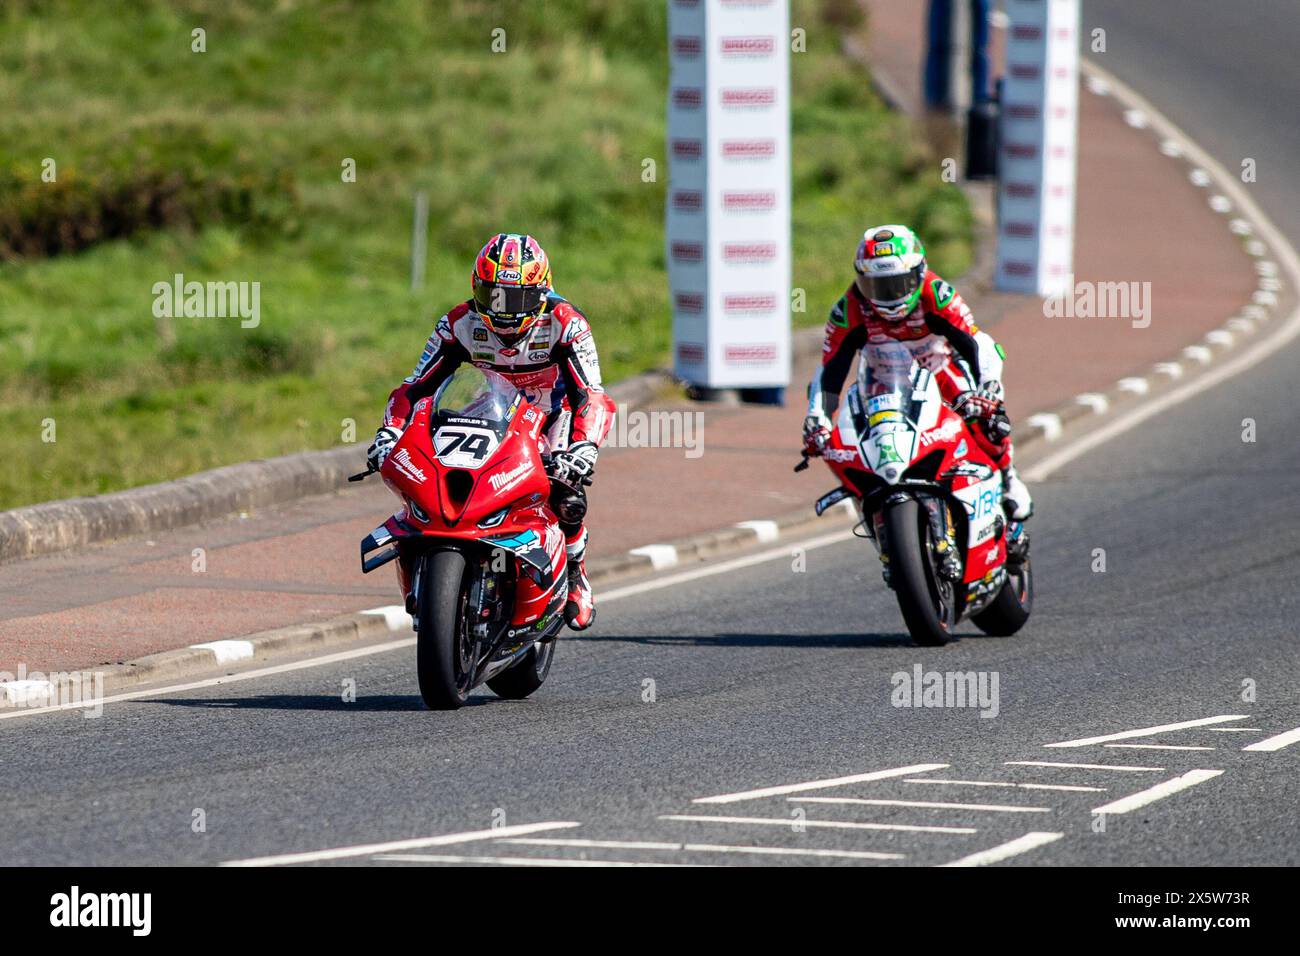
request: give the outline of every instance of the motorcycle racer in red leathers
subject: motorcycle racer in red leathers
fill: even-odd
[[[906,345],[918,362],[934,373],[945,401],[972,425],[972,435],[1003,472],[1005,507],[1015,524],[1032,515],[1032,497],[1012,464],[1011,426],[1004,409],[1001,379],[1004,355],[1002,348],[975,324],[971,311],[953,286],[928,269],[924,247],[909,227],[885,224],[866,231],[855,256],[856,279],[832,310],[825,331],[822,362],[809,387],[809,402],[804,427],[804,450],[811,456],[821,455],[829,438],[842,387],[851,370],[854,357],[860,350],[869,369],[873,367],[873,346],[896,341]]]
[[[391,393],[382,423],[366,455],[372,468],[377,471],[399,438],[417,401],[432,394],[464,362],[502,374],[538,408],[549,412],[541,452],[550,456],[549,473],[567,484],[555,484],[551,502],[565,535],[569,572],[565,620],[572,629],[582,630],[592,625],[595,609],[584,561],[588,535],[585,526],[586,498],[572,490],[590,482],[600,447],[611,426],[616,406],[602,388],[598,356],[586,315],[553,290],[549,257],[530,235],[500,233],[491,238],[478,254],[472,279],[473,297],[449,310],[439,320],[413,373]],[[409,570],[399,563],[398,574],[404,594],[410,595]]]

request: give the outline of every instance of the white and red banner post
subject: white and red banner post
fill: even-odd
[[[1004,0],[1007,17],[1006,68],[1002,89],[998,197],[998,228],[996,284],[999,289],[1050,297],[1072,292],[1077,162],[1080,0]]]
[[[665,216],[666,248],[673,314],[674,373],[700,389],[780,390],[791,381],[790,85],[789,80],[790,34],[788,0],[669,0],[670,77],[667,113],[668,185]]]

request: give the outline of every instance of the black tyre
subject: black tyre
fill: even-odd
[[[466,566],[465,556],[457,550],[444,550],[431,553],[422,559],[419,581],[419,626],[417,634],[417,670],[419,687],[424,702],[430,709],[441,710],[457,709],[465,703],[472,688],[473,644],[467,632],[465,606],[468,592],[464,585]]]
[[[983,632],[993,636],[1010,636],[1019,631],[1027,621],[1032,610],[1033,600],[1033,581],[1030,562],[1026,561],[1013,573],[1009,568],[1007,578],[997,595],[988,607],[970,618]]]
[[[487,681],[487,686],[499,696],[506,699],[525,699],[541,687],[549,671],[557,641],[553,639],[543,644],[534,644],[521,661]]]
[[[956,617],[953,584],[938,576],[931,539],[932,535],[926,509],[915,499],[907,498],[886,506],[884,517],[885,538],[889,557],[890,579],[909,633],[918,644],[926,646],[942,646],[950,640]]]

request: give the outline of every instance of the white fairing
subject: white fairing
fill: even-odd
[[[857,398],[865,403],[865,415],[868,426],[866,436],[859,436],[861,457],[872,471],[889,484],[897,483],[916,456],[919,436],[937,423],[942,400],[938,384],[931,372],[917,362],[911,351],[900,342],[876,346],[870,361],[864,360],[858,364]],[[853,434],[851,422],[847,432],[841,424],[841,435]]]
[[[994,468],[989,478],[960,490],[954,490],[954,494],[963,504],[967,512],[969,532],[968,547],[972,548],[985,542],[995,534],[998,518],[1002,513],[1003,482],[1001,474]]]

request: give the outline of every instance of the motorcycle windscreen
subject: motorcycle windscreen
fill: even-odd
[[[440,386],[434,397],[430,425],[434,455],[446,467],[476,470],[490,460],[504,438],[519,401],[519,393],[512,383],[499,374],[470,365],[463,365]]]
[[[937,401],[937,389],[933,387],[933,376],[916,358],[908,347],[900,342],[888,341],[884,343],[870,343],[865,349],[859,366],[858,389],[863,401],[862,443],[861,450],[864,460],[872,471],[891,481],[900,476],[916,455],[918,436],[923,429],[923,422],[937,414],[937,409],[928,408]]]

